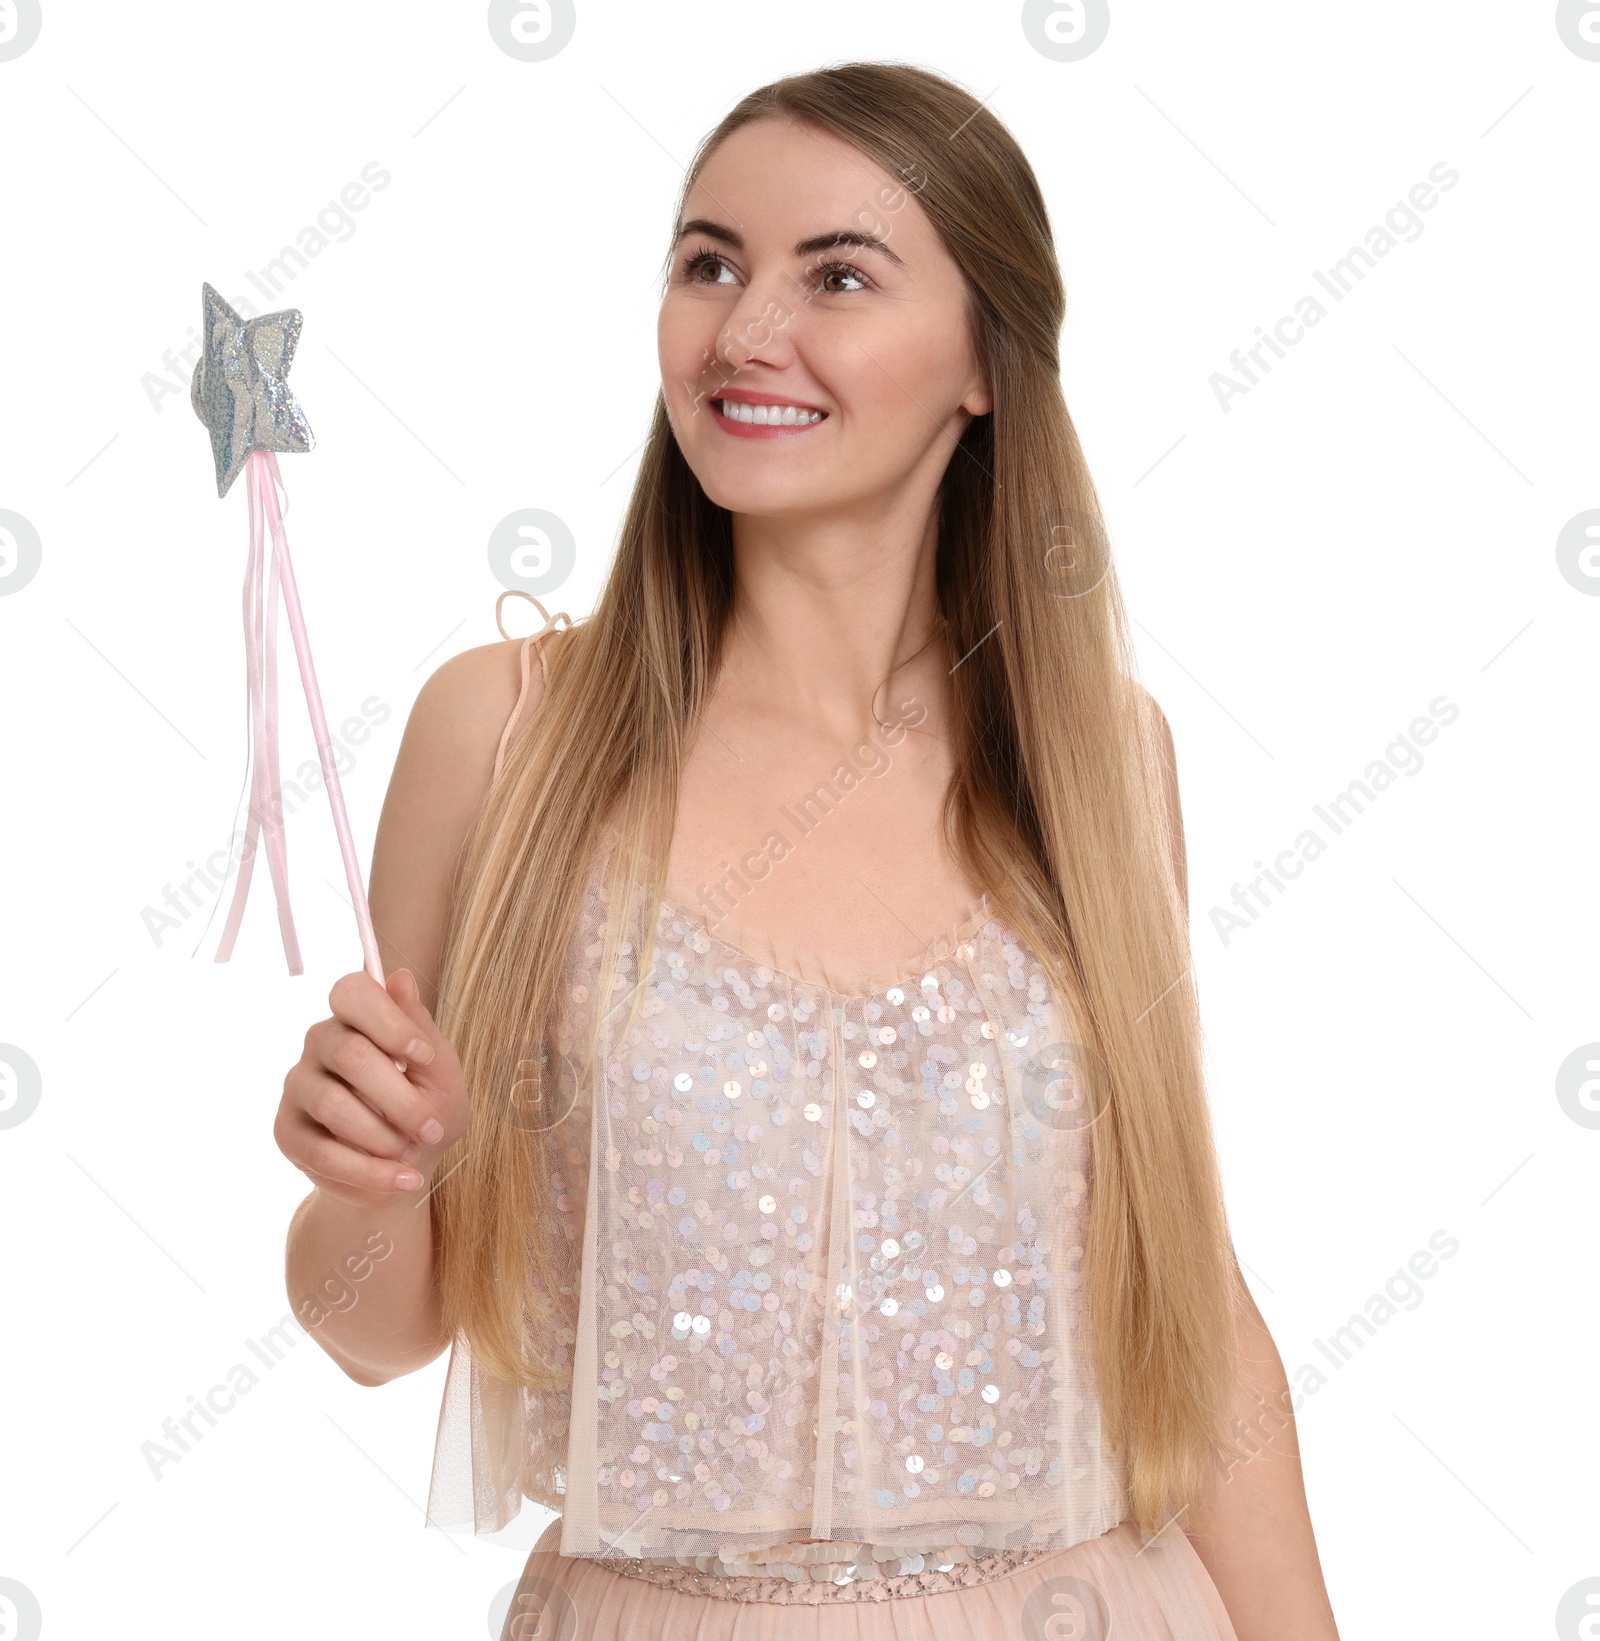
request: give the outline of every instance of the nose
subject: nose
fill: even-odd
[[[794,350],[793,325],[798,309],[785,282],[777,277],[764,281],[753,281],[740,297],[717,339],[717,357],[735,370],[744,369],[754,361],[780,368],[793,361]]]

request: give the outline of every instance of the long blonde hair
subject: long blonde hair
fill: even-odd
[[[1160,716],[1140,685],[1097,499],[1060,386],[1057,344],[1066,305],[1043,196],[1014,138],[970,93],[935,74],[894,63],[851,63],[784,78],[745,97],[704,140],[685,177],[679,210],[707,158],[730,133],[763,116],[808,122],[855,145],[915,197],[964,275],[971,336],[993,393],[993,413],[972,419],[951,458],[938,499],[937,604],[950,655],[955,766],[944,813],[950,842],[967,869],[1034,944],[1104,1081],[1102,1108],[1091,1129],[1092,1184],[1082,1305],[1104,1431],[1121,1461],[1131,1514],[1152,1533],[1198,1505],[1220,1455],[1237,1452],[1225,1432],[1236,1374],[1236,1278],[1206,1101],[1186,913],[1174,873]],[[708,499],[685,461],[659,397],[613,563],[595,612],[548,644],[549,680],[542,703],[512,742],[464,852],[440,976],[441,1020],[458,1048],[474,1101],[470,1132],[441,1162],[433,1198],[444,1323],[493,1374],[559,1390],[576,1312],[573,1251],[548,1209],[576,1155],[558,1120],[572,1091],[555,1089],[548,1046],[568,943],[593,866],[596,819],[619,816],[614,867],[660,901],[685,749],[716,674],[733,591],[730,515]],[[548,1075],[543,1122],[527,1122],[528,1076]]]

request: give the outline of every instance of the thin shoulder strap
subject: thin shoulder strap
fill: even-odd
[[[550,633],[572,625],[570,617],[563,611],[551,616],[537,598],[519,589],[509,589],[500,595],[495,606],[496,624],[503,637],[508,639],[512,636],[505,631],[500,610],[506,597],[515,596],[525,598],[536,607],[546,623],[543,628],[524,637],[520,653],[520,684],[516,702],[502,731],[495,759],[492,781],[499,777],[513,726],[520,713],[530,678],[530,648],[536,644],[543,680],[548,687],[548,668],[542,640]]]

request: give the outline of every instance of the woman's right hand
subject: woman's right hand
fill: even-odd
[[[326,1194],[357,1207],[386,1207],[430,1180],[440,1156],[467,1129],[470,1108],[458,1056],[423,1004],[412,972],[399,968],[382,987],[364,970],[341,976],[329,993],[332,1017],[317,1022],[307,1031],[302,1058],[289,1070],[273,1132],[282,1153]]]

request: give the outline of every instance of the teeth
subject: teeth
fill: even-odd
[[[723,414],[730,419],[757,425],[811,425],[821,420],[824,414],[819,411],[808,411],[795,406],[757,405],[722,400],[717,401]]]

